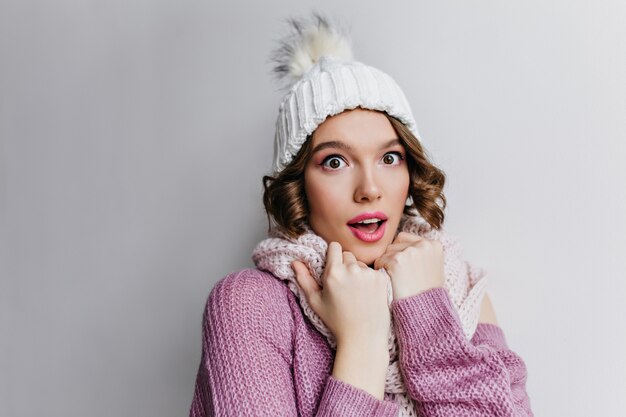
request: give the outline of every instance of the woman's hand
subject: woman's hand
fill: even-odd
[[[384,267],[391,278],[393,293],[393,299],[397,300],[421,293],[429,289],[443,286],[444,280],[444,269],[443,262],[444,258],[442,245],[439,241],[426,239],[418,235],[405,232],[400,232],[392,244],[388,246],[384,254],[375,260],[373,267],[377,270]]]
[[[387,351],[387,341],[390,324],[390,312],[387,302],[387,278],[383,272],[372,269],[362,262],[357,260],[351,252],[343,251],[339,242],[330,242],[327,252],[325,269],[321,278],[322,286],[320,287],[311,275],[306,265],[298,261],[292,263],[296,278],[305,295],[310,306],[334,335],[338,345],[342,344],[380,347]]]
[[[384,398],[386,374],[389,362],[388,335],[390,328],[390,311],[387,302],[387,291],[388,277],[382,272],[368,267],[365,263],[358,261],[350,251],[343,251],[339,242],[330,242],[326,257],[326,265],[321,280],[321,288],[311,275],[306,265],[298,261],[292,263],[298,283],[302,289],[309,304],[336,338],[337,348],[334,360],[332,374],[335,378],[364,390],[380,400]]]

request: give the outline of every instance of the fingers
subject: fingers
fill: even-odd
[[[337,264],[341,264],[343,261],[341,244],[335,241],[331,241],[328,246],[326,261],[326,267],[336,266]]]
[[[403,243],[393,243],[387,246],[386,250],[385,248],[385,254],[389,253],[396,252],[403,250],[414,243],[415,242],[411,243],[401,242]]]
[[[348,251],[343,251],[343,261],[344,265],[347,265],[351,263],[357,263],[357,260],[354,254]]]
[[[374,265],[374,269],[379,270],[377,269],[382,269],[380,268],[385,267],[387,259],[387,255],[383,255],[381,256],[375,260]]]
[[[296,276],[296,280],[304,292],[308,300],[309,300],[316,294],[320,291],[320,287],[315,280],[311,275],[306,265],[299,261],[293,261],[291,264]]]
[[[423,239],[421,236],[413,233],[403,232],[399,232],[395,239],[393,243],[414,243],[418,241]]]
[[[401,251],[405,249],[409,246],[417,244],[426,240],[428,240],[419,235],[413,233],[403,232],[399,232],[392,244],[388,245],[385,250],[385,254]]]
[[[327,269],[330,266],[337,266],[338,264],[342,264],[346,266],[350,264],[355,263],[363,268],[369,268],[368,265],[361,261],[356,259],[355,255],[351,252],[342,250],[342,247],[340,243],[334,241],[329,243],[327,255],[326,265]]]
[[[379,269],[386,266],[385,265],[388,261],[390,256],[398,252],[400,252],[411,246],[427,241],[424,237],[413,233],[403,232],[399,232],[392,244],[388,245],[385,250],[384,254],[375,260],[374,265],[374,269]]]

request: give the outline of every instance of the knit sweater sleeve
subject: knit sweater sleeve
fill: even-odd
[[[229,416],[301,416],[293,378],[292,349],[294,323],[284,289],[278,281],[253,269],[245,269],[229,275],[217,283],[209,295],[203,317],[201,362],[197,374],[194,394],[190,410],[190,417]],[[397,415],[397,404],[389,401],[381,401],[365,391],[336,379],[331,375],[327,380],[317,411],[317,417],[336,416],[355,416],[390,417]]]
[[[409,394],[415,401],[422,414],[428,417],[461,416],[489,416],[528,417],[533,415],[525,388],[527,370],[522,358],[508,348],[501,328],[495,324],[480,323],[470,342],[464,335],[460,320],[445,288],[437,287],[407,298],[393,301],[392,311],[400,352],[400,368]]]

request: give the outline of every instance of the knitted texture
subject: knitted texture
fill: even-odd
[[[275,173],[282,171],[292,160],[308,137],[326,118],[357,107],[386,112],[400,120],[421,142],[421,138],[408,101],[400,87],[391,76],[379,69],[355,60],[353,56],[350,37],[337,21],[333,21],[319,13],[313,12],[308,20],[306,17],[289,19],[292,33],[280,40],[280,47],[273,52],[272,59],[275,63],[274,74],[283,81],[286,92],[280,103],[276,126],[274,148],[273,169]]]
[[[280,104],[276,124],[273,169],[277,173],[290,163],[308,137],[326,118],[357,107],[373,110],[384,111],[400,120],[421,141],[420,135],[409,103],[401,89],[392,77],[380,70],[357,61],[345,61],[329,56],[324,56],[304,74],[285,96]]]
[[[400,407],[393,394],[388,393],[380,400],[363,390],[333,377],[333,351],[326,340],[303,313],[294,293],[280,280],[270,273],[252,268],[246,268],[232,273],[218,281],[208,296],[202,322],[202,355],[198,369],[193,397],[189,413],[190,417],[257,417],[261,416],[274,417],[390,417],[398,415]],[[419,417],[532,417],[530,402],[525,389],[527,370],[521,357],[508,348],[501,328],[495,324],[479,323],[471,340],[467,340],[448,292],[443,288],[437,287],[416,295],[393,301],[391,308],[400,351],[400,366],[410,397],[414,400]]]
[[[444,256],[444,287],[450,295],[459,316],[465,337],[470,340],[477,326],[480,308],[487,280],[485,271],[470,264],[462,258],[462,249],[457,240],[443,230],[434,229],[421,216],[404,214],[396,232],[404,231],[415,234],[431,240],[438,240],[442,244]],[[291,264],[293,260],[298,260],[308,265],[312,275],[319,285],[322,285],[321,277],[325,266],[325,260],[328,244],[307,225],[307,231],[294,240],[274,232],[274,236],[261,241],[253,251],[252,258],[257,268],[270,272],[279,279],[284,280],[289,288],[296,296],[305,314],[317,329],[328,341],[331,348],[336,349],[336,341],[334,336],[319,317],[310,307],[302,290],[297,283]],[[400,416],[417,416],[413,402],[408,395],[399,367],[399,350],[393,325],[389,327],[388,346],[390,361],[387,371],[385,385],[385,392],[393,394],[400,406]],[[388,302],[390,306],[393,298],[390,281],[388,281]]]

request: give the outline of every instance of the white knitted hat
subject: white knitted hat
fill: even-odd
[[[309,135],[328,117],[358,107],[374,110],[384,111],[400,120],[421,142],[421,138],[409,104],[403,92],[394,80],[387,74],[375,68],[353,60],[349,38],[336,26],[332,26],[326,18],[317,13],[313,13],[313,21],[309,22],[292,18],[288,20],[294,30],[292,34],[281,41],[281,47],[272,53],[276,65],[273,70],[279,79],[285,79],[287,92],[280,105],[276,126],[273,166],[275,175],[283,170],[293,159]]]

